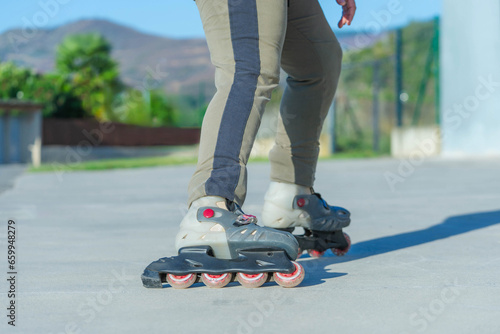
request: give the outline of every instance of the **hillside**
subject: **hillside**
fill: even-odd
[[[22,41],[22,30],[11,30],[0,35],[0,61],[13,61],[19,65],[35,69],[40,72],[52,71],[54,64],[56,46],[67,36],[73,34],[96,32],[101,34],[110,41],[113,47],[113,56],[119,63],[123,81],[127,84],[134,87],[142,87],[149,76],[160,82],[159,86],[171,92],[177,93],[189,91],[193,87],[198,88],[199,82],[211,82],[213,78],[213,69],[210,62],[208,49],[204,39],[172,39],[146,34],[133,29],[104,20],[82,20],[49,30],[38,30],[32,38]]]
[[[104,20],[82,20],[51,29],[38,30],[35,35],[25,39],[20,29],[7,31],[0,35],[0,61],[12,61],[21,66],[32,68],[41,73],[51,71],[54,67],[54,62],[56,46],[67,36],[73,34],[96,32],[101,34],[110,41],[113,47],[113,57],[118,61],[123,82],[131,86],[140,88],[151,77],[159,82],[158,87],[172,93],[198,95],[200,87],[205,87],[205,93],[209,96],[214,91],[213,83],[214,69],[210,62],[208,48],[204,39],[172,39],[143,33],[125,26]],[[339,39],[344,48],[349,48],[355,45],[356,32],[338,35]],[[376,41],[376,37],[370,37],[369,41]]]

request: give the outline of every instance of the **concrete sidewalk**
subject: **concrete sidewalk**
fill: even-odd
[[[0,283],[1,333],[291,333],[499,333],[500,326],[500,160],[431,160],[417,166],[390,159],[325,161],[319,164],[316,188],[330,203],[347,207],[353,214],[353,223],[347,230],[353,241],[352,249],[345,257],[339,258],[328,252],[324,258],[313,260],[304,255],[301,261],[308,273],[302,285],[293,289],[282,289],[272,282],[258,289],[246,289],[236,284],[217,290],[199,285],[186,290],[150,290],[142,287],[140,276],[145,266],[158,258],[174,254],[174,237],[185,210],[186,186],[194,167],[172,167],[92,172],[25,174],[18,179],[16,186],[0,195],[0,271],[6,275],[6,225],[9,218],[17,222],[17,314],[16,329],[7,325],[8,286],[5,278]],[[249,194],[245,210],[259,215],[268,181],[269,165],[265,163],[250,164]]]
[[[13,187],[15,181],[26,169],[26,165],[16,164],[8,165],[0,165],[0,194],[5,191]]]

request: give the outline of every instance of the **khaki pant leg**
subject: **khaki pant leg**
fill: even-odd
[[[279,81],[280,59],[285,36],[287,13],[287,0],[196,0],[203,24],[213,64],[216,68],[215,80],[217,91],[208,108],[202,126],[199,154],[197,168],[189,184],[189,205],[195,200],[203,196],[221,196],[242,205],[246,195],[247,170],[246,166],[265,105],[269,101],[272,91],[277,85]]]
[[[270,159],[272,166],[270,178],[274,181],[290,183],[312,187],[315,179],[315,173],[319,151],[319,139],[322,127],[335,93],[340,75],[342,52],[341,48],[334,34],[329,25],[317,0],[290,0],[290,5],[288,13],[287,31],[282,54],[281,65],[288,75],[287,84],[282,101],[275,145],[270,153]]]

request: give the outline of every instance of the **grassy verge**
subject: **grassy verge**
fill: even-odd
[[[58,163],[50,164],[45,164],[39,167],[32,167],[28,170],[31,172],[47,172],[56,171],[60,172],[65,171],[84,171],[101,170],[118,169],[133,168],[150,167],[174,165],[178,165],[195,164],[197,160],[196,157],[163,156],[165,157],[128,158],[120,159],[107,159],[71,164],[62,164]]]
[[[379,153],[369,150],[354,150],[356,151],[339,152],[326,157],[322,157],[318,159],[321,160],[342,159],[349,159],[370,158],[374,158],[378,157],[389,156],[388,154],[383,153]]]
[[[196,164],[197,158],[189,156],[188,157],[176,156],[166,156],[162,157],[131,158],[119,159],[107,159],[71,164],[62,164],[58,163],[50,164],[45,164],[39,167],[32,167],[28,170],[31,172],[52,172],[56,171],[60,172],[81,171],[107,170],[114,169],[137,168],[163,166]],[[326,157],[319,158],[320,160],[341,159],[348,159],[363,158],[378,157],[382,155],[369,151],[354,151],[352,152],[342,152]],[[252,158],[251,157],[250,162],[267,162],[269,159],[262,157]]]

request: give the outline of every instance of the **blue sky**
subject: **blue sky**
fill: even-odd
[[[203,31],[195,4],[192,0],[122,0],[118,1],[94,0],[24,0],[22,1],[9,1],[8,5],[4,4],[0,20],[0,33],[13,28],[25,26],[29,22],[40,27],[52,27],[83,18],[103,18],[135,28],[141,31],[169,37],[181,38],[192,37],[203,37]],[[441,0],[357,0],[358,13],[352,26],[344,29],[349,30],[374,30],[383,27],[390,27],[401,26],[412,20],[426,20],[440,14],[442,9]],[[340,15],[340,8],[334,0],[319,0],[331,25],[335,27]],[[393,13],[388,12],[392,7]]]

